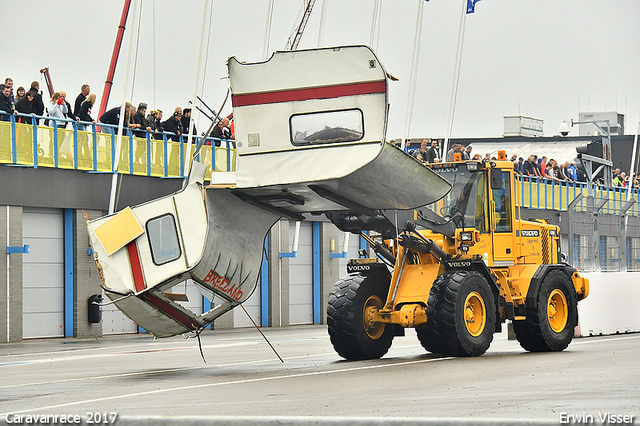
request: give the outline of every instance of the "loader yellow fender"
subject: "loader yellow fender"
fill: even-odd
[[[376,295],[371,295],[366,301],[363,308],[363,320],[366,333],[372,339],[376,340],[380,338],[384,332],[385,328],[385,324],[380,322],[376,322],[375,319],[379,310],[383,308],[383,301]]]
[[[465,307],[464,312],[466,329],[472,336],[476,337],[481,335],[486,325],[486,309],[484,301],[481,295],[477,291],[472,291],[467,296],[465,302]]]
[[[565,328],[568,318],[568,307],[566,298],[563,292],[559,289],[555,289],[550,294],[547,305],[547,312],[549,324],[553,331],[559,333]]]

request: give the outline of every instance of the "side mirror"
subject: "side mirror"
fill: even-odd
[[[490,170],[490,182],[491,188],[492,190],[501,189],[502,187],[502,169],[492,168]]]

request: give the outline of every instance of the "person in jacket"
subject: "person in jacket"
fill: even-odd
[[[11,88],[8,86],[4,86],[0,95],[0,110],[5,111],[3,112],[7,114],[0,114],[0,121],[11,121],[10,115],[14,113],[15,109],[14,105],[11,98]]]
[[[183,111],[183,115],[181,119],[181,123],[183,127],[184,133],[189,133],[189,129],[191,118],[192,110],[189,108],[185,108]],[[194,123],[192,135],[197,135],[197,131],[195,125]]]
[[[48,116],[52,118],[49,121],[49,125],[58,129],[65,129],[67,122],[63,121],[66,117],[68,110],[63,97],[60,92],[53,93],[53,95],[47,107]],[[71,158],[71,142],[67,140],[69,135],[64,132],[58,132],[58,136],[57,140],[58,146],[58,153],[67,158]],[[54,154],[54,140],[52,136],[49,143],[49,153],[50,155]]]
[[[15,106],[16,111],[23,114],[30,114],[35,115],[32,105],[34,96],[34,92],[28,91],[30,92],[26,92],[26,95],[18,100]],[[32,124],[32,119],[28,117],[18,116],[18,122],[28,124]]]
[[[146,129],[151,135],[154,140],[163,140],[163,126],[161,121],[163,112],[160,110],[151,110],[146,119]],[[158,165],[163,164],[162,159],[164,155],[164,142],[152,142],[152,146],[155,146],[153,160],[154,164]]]
[[[141,165],[144,163],[143,158],[146,159],[146,138],[147,134],[146,127],[146,119],[145,117],[147,109],[147,103],[140,103],[135,114],[133,115],[134,127],[135,125],[134,135],[137,137],[134,158],[134,162]]]
[[[60,91],[60,96],[63,100],[63,102],[66,107],[67,111],[64,115],[66,119],[72,120],[76,120],[76,117],[72,110],[71,106],[67,100],[66,97],[66,92],[64,91]],[[65,124],[65,128],[67,124],[67,122],[66,121]]]
[[[52,118],[59,119],[63,120],[68,111],[63,97],[61,96],[60,92],[56,92],[52,97],[47,107],[48,116]],[[64,128],[67,124],[63,121],[55,120],[55,125],[59,128]],[[54,123],[54,120],[50,120],[50,123],[53,127]]]
[[[423,157],[423,160],[428,163],[434,163],[434,160],[439,157],[438,149],[438,145],[437,141],[433,140],[431,141],[431,145],[427,150],[426,157]]]
[[[39,116],[43,116],[45,107],[44,104],[41,93],[39,91],[39,81],[32,81],[30,91],[34,93],[34,97],[32,103],[32,109],[35,114]],[[40,125],[40,119],[37,119],[37,124]]]
[[[83,102],[85,101],[90,93],[90,86],[87,84],[85,84],[81,86],[81,92],[76,98],[74,106],[73,114],[77,116],[78,116],[81,107]]]
[[[121,106],[119,106],[106,111],[99,119],[100,123],[108,124],[116,127],[119,125]],[[113,133],[113,127],[105,126],[101,128],[101,132],[106,133]],[[125,114],[128,114],[131,108],[131,104],[127,101],[125,104]],[[126,120],[124,124],[125,128],[123,134],[126,135],[126,129],[127,125]]]
[[[163,128],[165,132],[170,132],[174,134],[170,137],[172,141],[179,142],[180,140],[180,136],[183,132],[183,128],[182,126],[181,119],[183,115],[181,107],[176,107],[172,116],[168,119],[162,123]],[[179,143],[173,143],[171,147],[170,155],[169,160],[169,164],[178,164],[180,148]]]
[[[15,100],[16,103],[25,96],[25,90],[23,86],[19,86],[16,91]]]
[[[90,114],[96,100],[96,94],[89,94],[89,96],[82,102],[78,111],[77,117],[80,122],[91,123],[95,123]],[[78,125],[78,130],[82,131],[86,130],[86,124],[80,123]]]
[[[95,94],[90,94],[81,104],[76,117],[80,121],[77,125],[79,131],[85,131],[87,126],[85,123],[95,123],[91,116],[91,108],[94,106],[96,98]],[[91,159],[89,143],[89,136],[85,133],[78,134],[78,150],[79,160],[90,161]]]

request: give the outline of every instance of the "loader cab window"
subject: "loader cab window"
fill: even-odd
[[[364,134],[364,120],[362,111],[358,109],[348,109],[350,110],[330,111],[309,113],[292,115],[290,119],[290,136],[292,144],[296,146],[300,146],[320,144],[326,144],[357,141],[363,138]]]
[[[495,228],[496,232],[512,232],[512,218],[510,178],[508,171],[502,171],[502,181],[500,189],[493,189],[493,200],[495,204]]]
[[[153,262],[157,265],[161,265],[180,258],[181,253],[174,216],[170,214],[167,214],[150,220],[146,224],[146,230],[148,237]]]
[[[487,177],[486,173],[468,170],[464,167],[433,168],[434,172],[438,173],[452,184],[452,189],[444,198],[437,203],[435,211],[446,219],[452,219],[458,228],[475,228],[481,232],[485,232],[489,231],[489,222],[487,216],[486,198],[487,190]]]

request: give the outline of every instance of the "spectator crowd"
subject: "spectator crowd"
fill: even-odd
[[[0,110],[6,113],[0,115],[0,121],[10,121],[10,114],[16,114],[16,122],[31,124],[34,119],[39,126],[42,119],[36,117],[45,117],[43,125],[48,126],[56,126],[60,128],[65,128],[71,123],[65,120],[77,121],[78,130],[83,131],[92,124],[106,124],[99,129],[106,134],[119,125],[121,106],[110,109],[100,116],[97,121],[92,116],[92,110],[96,102],[96,95],[92,93],[89,84],[82,85],[80,92],[75,99],[73,106],[68,102],[66,93],[62,91],[54,93],[48,103],[44,102],[38,81],[33,81],[28,91],[22,86],[17,88],[14,95],[12,78],[6,78],[4,84],[0,84]],[[192,134],[197,135],[196,127],[191,121],[191,108],[176,107],[170,117],[163,121],[163,111],[159,109],[148,109],[148,103],[140,102],[137,107],[126,101],[124,109],[124,129],[123,134],[127,135],[132,131],[134,136],[146,138],[147,132],[153,139],[163,139],[164,132],[168,132],[167,137],[175,141],[179,141],[182,134],[189,134],[189,129],[192,125]],[[218,139],[214,144],[220,147],[220,139],[233,139],[233,125],[226,116],[215,127],[211,136]]]
[[[521,175],[547,179],[559,182],[587,182],[587,177],[582,167],[577,167],[574,161],[559,162],[546,156],[529,155],[526,160],[514,153],[510,159],[514,166],[515,172]],[[457,153],[462,161],[471,160],[480,161],[484,158],[478,153],[472,153],[473,149],[472,145],[453,144],[442,159],[437,140],[431,140],[424,138],[419,148],[411,148],[410,141],[407,141],[404,148],[406,152],[422,163],[453,162]],[[617,187],[628,187],[629,183],[628,174],[615,168],[612,178],[613,185]],[[640,180],[634,175],[633,188],[640,188]],[[496,157],[486,153],[484,159],[491,161],[497,161]],[[396,141],[392,140],[390,144],[397,145]]]

